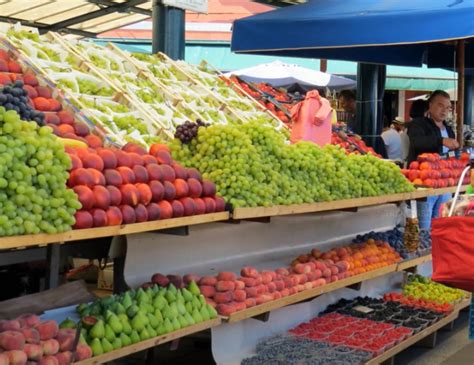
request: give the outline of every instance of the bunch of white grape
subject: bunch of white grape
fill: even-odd
[[[285,205],[337,200],[380,195],[391,193],[411,191],[413,187],[394,164],[379,159],[370,155],[347,155],[344,150],[337,146],[329,145],[323,148],[309,142],[301,142],[291,145],[287,144],[284,135],[272,128],[255,121],[242,125],[212,125],[207,128],[200,128],[197,137],[188,144],[182,144],[177,138],[170,143],[174,158],[188,167],[198,168],[205,177],[214,181],[220,194],[235,207]]]
[[[22,121],[17,113],[12,110],[7,111],[0,106],[0,236],[6,236],[28,234],[36,234],[41,232],[54,233],[70,230],[75,221],[74,214],[81,206],[74,192],[66,188],[66,183],[71,162],[62,145],[49,127],[40,127],[34,122]]]

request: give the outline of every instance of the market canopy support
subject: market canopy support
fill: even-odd
[[[153,0],[152,15],[152,53],[162,52],[164,53],[174,60],[180,60],[184,59],[185,51],[185,14],[184,10],[164,5],[158,0]]]

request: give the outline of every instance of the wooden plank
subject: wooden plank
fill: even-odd
[[[336,290],[364,281],[376,278],[396,271],[397,267],[397,264],[393,264],[388,266],[344,279],[340,280],[318,287],[302,291],[298,293],[249,308],[232,314],[225,319],[230,323],[233,323],[265,313],[282,307],[300,302]]]
[[[88,239],[139,233],[189,225],[194,225],[229,220],[229,212],[220,212],[218,213],[204,214],[187,217],[175,218],[124,225],[111,226],[96,228],[73,230],[67,232],[55,234],[44,234],[4,237],[0,238],[0,250],[5,249],[22,248],[36,245],[75,241]]]
[[[215,319],[203,322],[160,336],[136,343],[117,350],[112,351],[92,358],[73,363],[77,365],[90,365],[103,364],[112,360],[124,357],[137,352],[152,348],[161,344],[169,342],[185,336],[211,328],[221,324],[221,320],[219,317]]]
[[[234,208],[232,215],[232,219],[244,219],[260,217],[287,215],[310,213],[336,210],[377,205],[389,203],[394,203],[406,200],[421,199],[429,196],[455,192],[456,187],[436,189],[418,189],[414,192],[391,194],[380,196],[349,199],[327,202],[322,202],[305,204],[283,205],[279,205],[267,207]],[[465,192],[466,187],[462,188]]]
[[[456,319],[459,315],[460,310],[470,305],[470,300],[465,300],[455,307],[454,311],[444,318],[439,321],[416,334],[403,341],[399,344],[393,347],[379,356],[376,357],[367,362],[366,365],[371,365],[380,364],[388,359],[389,359],[397,354],[438,330],[447,325]]]
[[[399,263],[397,267],[397,271],[403,271],[409,268],[412,268],[427,262],[432,261],[432,256],[433,255],[429,254],[420,257],[404,261]]]

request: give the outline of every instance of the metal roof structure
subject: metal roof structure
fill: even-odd
[[[98,34],[147,19],[152,16],[152,0],[4,0],[0,1],[0,22],[14,23],[18,22],[25,26],[38,28],[41,34],[52,31],[69,34],[80,37],[94,37]]]

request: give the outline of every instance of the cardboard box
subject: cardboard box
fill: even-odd
[[[104,269],[99,269],[99,272],[97,284],[97,288],[103,290],[108,290],[112,291],[113,289],[113,263],[108,263]]]

